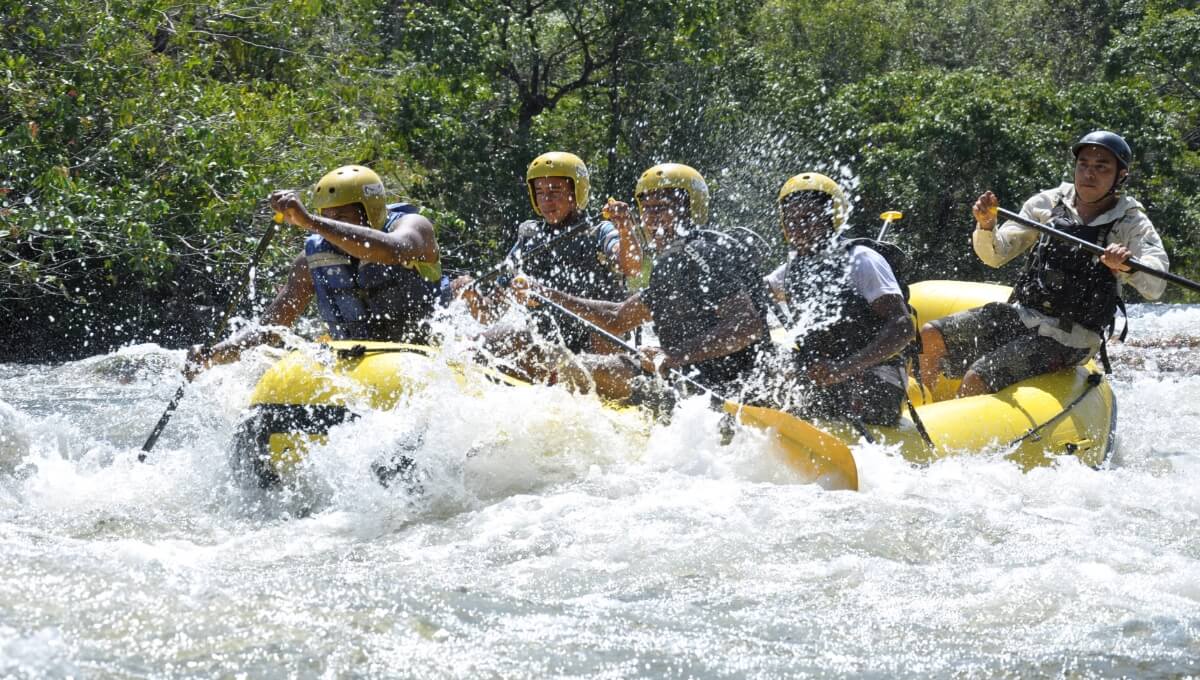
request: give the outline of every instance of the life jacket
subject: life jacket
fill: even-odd
[[[842,360],[866,347],[885,327],[888,321],[878,315],[867,301],[855,288],[851,279],[851,251],[858,246],[869,248],[880,254],[888,262],[907,304],[909,289],[904,274],[908,257],[895,245],[864,238],[841,240],[832,252],[822,256],[796,257],[789,262],[785,274],[785,285],[793,316],[807,327],[805,332],[797,337],[794,358],[802,366],[818,360]],[[903,365],[912,343],[906,348],[887,360],[882,365]]]
[[[319,235],[313,234],[305,240],[305,255],[312,279],[319,312],[333,339],[356,339],[417,342],[424,341],[427,330],[423,323],[430,315],[445,286],[439,263],[415,263],[411,266],[382,264],[363,262],[344,253]],[[382,231],[390,232],[402,216],[419,212],[416,208],[406,203],[388,205],[388,217]]]
[[[773,310],[778,318],[782,318],[782,314],[776,310],[776,304],[770,289],[765,280],[768,245],[763,238],[748,228],[742,227],[733,227],[727,231],[699,230],[701,236],[715,241],[730,260],[731,270],[741,280],[747,291],[759,314],[765,316],[768,310]]]
[[[1047,235],[1042,235],[1028,257],[1008,300],[1052,317],[1076,323],[1104,337],[1115,326],[1116,310],[1124,308],[1117,279],[1110,270],[1091,254]],[[1102,224],[1082,225],[1073,218],[1060,197],[1051,210],[1051,226],[1076,237],[1103,247],[1107,245],[1110,232],[1119,220]]]
[[[530,257],[522,259],[522,270],[548,287],[580,298],[610,301],[622,301],[628,296],[623,278],[611,269],[603,252],[603,222],[592,222],[592,228],[583,230],[578,236],[562,240]],[[532,314],[540,333],[559,338],[568,349],[577,352],[588,348],[592,332],[553,309],[536,308]],[[513,258],[519,250],[528,251],[554,238],[556,234],[544,222],[532,223],[528,230],[522,229],[521,237],[510,251],[509,257]],[[558,233],[575,227],[578,222],[561,227]],[[592,219],[581,213],[580,220]]]
[[[623,300],[627,295],[622,277],[612,271],[602,250],[602,226],[606,222],[593,222],[592,227],[583,231],[579,236],[562,241],[532,257],[523,260],[523,271],[551,288],[582,298],[615,301]],[[529,250],[554,238],[556,234],[543,222],[538,222],[514,246],[510,253],[510,258],[519,250]],[[569,230],[577,226],[578,222],[561,227],[559,232]],[[591,222],[591,218],[581,213],[579,219]]]
[[[674,242],[657,255],[647,288],[642,293],[642,299],[650,310],[656,333],[664,349],[669,352],[678,352],[695,338],[722,322],[716,313],[727,294],[739,289],[749,294],[756,314],[762,321],[764,342],[768,342],[765,296],[754,291],[755,287],[765,289],[765,284],[756,268],[747,263],[744,251],[727,235],[710,231],[695,230]],[[757,351],[755,345],[741,352]]]

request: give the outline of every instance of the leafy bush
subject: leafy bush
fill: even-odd
[[[498,256],[530,213],[522,180],[526,162],[546,149],[567,149],[590,161],[596,195],[627,198],[640,170],[664,159],[694,164],[711,181],[717,224],[749,226],[778,242],[773,196],[786,176],[812,168],[840,177],[852,192],[858,228],[874,233],[878,211],[897,208],[907,213],[896,234],[915,252],[924,276],[1007,278],[978,264],[967,245],[970,202],[990,187],[1010,206],[1066,176],[1068,143],[1094,126],[1119,130],[1132,141],[1138,159],[1129,190],[1144,202],[1169,245],[1174,269],[1195,276],[1200,268],[1200,47],[1200,19],[1190,3],[1148,0],[1063,7],[1045,0],[1002,2],[868,0],[853,6],[802,0],[695,0],[686,3],[474,1],[269,0],[245,7],[143,0],[6,2],[0,16],[0,92],[0,322],[6,350],[0,359],[72,357],[147,338],[173,347],[201,339],[243,272],[268,216],[264,198],[274,188],[305,187],[330,168],[356,161],[378,169],[394,196],[418,203],[434,219],[448,267],[476,269]],[[265,304],[304,236],[287,229],[271,249],[246,315]]]

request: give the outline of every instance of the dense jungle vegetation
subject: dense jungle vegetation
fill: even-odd
[[[919,277],[958,277],[1010,281],[1017,267],[988,271],[969,249],[970,203],[989,187],[1013,210],[1029,195],[1069,176],[1069,143],[1094,127],[1125,134],[1137,156],[1128,191],[1146,205],[1180,274],[1200,275],[1200,12],[1195,1],[1143,0],[602,0],[270,0],[193,3],[186,0],[0,0],[0,360],[67,358],[147,339],[172,348],[204,338],[270,220],[264,199],[272,188],[306,187],[330,168],[352,162],[370,165],[382,174],[393,197],[420,204],[436,225],[448,268],[477,269],[496,259],[530,211],[522,180],[526,163],[544,150],[571,150],[587,160],[594,174],[593,206],[609,195],[629,200],[638,172],[667,159],[696,166],[711,182],[716,225],[746,225],[778,242],[773,196],[787,176],[813,168],[841,178],[855,202],[852,220],[863,234],[874,234],[882,209],[905,212],[892,237],[914,255]],[[262,307],[302,243],[302,233],[292,228],[277,238],[245,314]]]

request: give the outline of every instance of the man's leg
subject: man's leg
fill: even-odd
[[[867,424],[889,426],[894,426],[899,422],[902,405],[907,392],[904,386],[908,380],[905,371],[898,366],[884,365],[875,367],[843,383],[846,397],[844,405],[849,416],[857,418]]]
[[[1090,350],[1065,346],[1050,338],[1039,335],[1036,329],[1026,329],[1025,333],[978,359],[965,374],[958,396],[965,397],[996,392],[1025,379],[1076,365],[1088,357]]]
[[[925,323],[921,329],[922,352],[918,357],[918,369],[924,386],[932,393],[942,374],[941,365],[947,351],[944,337],[940,329],[931,323]]]
[[[973,370],[969,370],[963,377],[962,382],[956,396],[962,398],[990,393],[993,391],[985,382],[983,378]]]
[[[641,375],[640,367],[625,355],[603,354],[573,354],[562,348],[552,371],[556,379],[555,384],[562,385],[573,391],[586,394],[594,390],[599,397],[615,401],[624,401],[630,398],[634,381]]]
[[[1006,303],[991,303],[971,309],[929,322],[922,329],[923,353],[918,361],[923,383],[932,393],[941,376],[954,377],[962,376],[965,382],[970,380],[966,376],[971,365],[980,357],[1027,331],[1014,307]]]

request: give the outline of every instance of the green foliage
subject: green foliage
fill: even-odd
[[[1148,151],[1140,156],[1152,160],[1152,167],[1139,172],[1139,178],[1147,190],[1147,206],[1157,223],[1167,225],[1161,230],[1172,259],[1172,268],[1194,278],[1200,273],[1200,182],[1200,14],[1194,1],[1148,0],[1128,3],[1123,13],[1129,29],[1121,32],[1108,49],[1106,62],[1109,79],[1152,89],[1160,100],[1151,123],[1140,127],[1146,138],[1137,140],[1142,146],[1150,145]]]
[[[1119,130],[1132,141],[1138,159],[1128,190],[1144,202],[1167,242],[1175,270],[1195,276],[1200,265],[1200,19],[1193,1],[1097,0],[1065,4],[1048,0],[873,0],[840,4],[815,0],[544,1],[267,0],[254,4],[62,0],[0,1],[0,307],[10,345],[66,355],[142,338],[178,345],[202,335],[242,270],[267,218],[265,198],[273,188],[305,187],[333,166],[359,161],[380,171],[393,195],[420,204],[435,222],[449,267],[482,268],[508,245],[514,225],[530,215],[522,178],[528,159],[552,147],[577,152],[592,166],[596,198],[627,198],[640,170],[664,159],[694,164],[710,179],[718,223],[747,225],[776,240],[773,195],[787,175],[815,168],[843,179],[855,201],[855,223],[872,232],[878,211],[896,208],[907,214],[898,232],[929,276],[1006,277],[978,265],[967,244],[970,202],[986,187],[997,191],[1009,206],[1065,177],[1068,142],[1094,126]],[[263,271],[269,284],[282,277],[304,234],[291,230],[280,237]],[[273,286],[260,284],[254,305],[263,305]]]
[[[1071,180],[1069,145],[1083,133],[1103,126],[1118,129],[1136,142],[1134,170],[1127,191],[1145,203],[1163,236],[1189,233],[1196,218],[1179,199],[1177,180],[1164,184],[1160,178],[1174,176],[1180,153],[1178,138],[1168,133],[1173,121],[1150,88],[1109,83],[1079,84],[1065,90],[1057,89],[1048,77],[1008,78],[978,69],[947,74],[939,71],[896,72],[843,89],[827,106],[823,119],[846,134],[822,145],[824,153],[847,164],[861,183],[855,221],[870,233],[875,227],[874,216],[887,209],[899,209],[907,215],[894,234],[913,250],[921,275],[1009,280],[1016,267],[998,272],[986,269],[976,260],[968,243],[973,224],[969,207],[983,190],[994,190],[1004,205],[1015,211],[1033,193]]]

